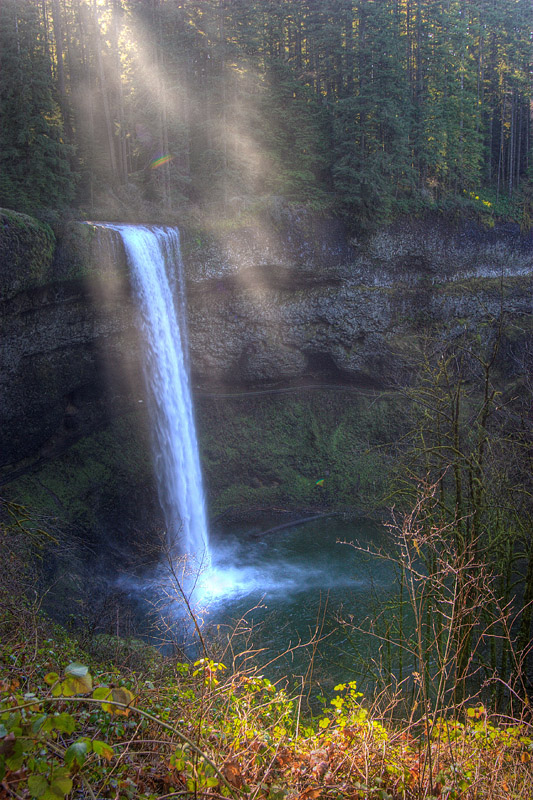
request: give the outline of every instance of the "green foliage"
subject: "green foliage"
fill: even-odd
[[[38,5],[32,2],[19,3],[12,0],[5,0],[0,19],[0,70],[3,76],[0,88],[0,111],[2,118],[0,133],[0,205],[31,213],[43,208],[67,208],[74,195],[74,178],[68,161],[73,150],[64,142],[63,128],[59,107],[54,100],[51,66]]]
[[[73,197],[74,174],[79,175],[78,198],[82,208],[114,218],[172,218],[201,209],[216,218],[238,216],[258,197],[281,195],[317,209],[336,207],[352,227],[367,229],[397,216],[436,208],[464,214],[466,196],[486,190],[496,194],[495,212],[502,197],[515,199],[524,228],[530,219],[528,195],[531,186],[530,37],[532,10],[528,0],[417,2],[328,0],[318,5],[310,0],[220,3],[213,0],[149,3],[121,0],[108,5],[6,0],[0,28],[2,52],[0,201],[22,211],[67,206]]]
[[[6,299],[20,291],[42,285],[50,279],[51,266],[56,244],[54,235],[50,227],[29,216],[0,208],[0,297]]]
[[[327,192],[321,180],[328,166],[327,116],[308,87],[302,85],[284,63],[276,61],[271,65],[268,89],[262,93],[263,108],[259,111],[263,119],[258,146],[270,162],[266,176],[265,187],[271,194],[284,196],[291,200],[308,203],[310,207],[327,203]],[[292,113],[286,114],[289,106]]]
[[[12,643],[0,642],[0,781],[8,793],[18,797],[58,800],[90,790],[94,795],[149,800],[162,794],[187,793],[239,798],[255,794],[265,800],[290,796],[316,800],[325,792],[332,796],[392,798],[400,797],[421,800],[432,791],[444,797],[467,798],[472,787],[487,800],[497,797],[505,785],[513,785],[518,796],[526,797],[531,778],[532,740],[530,726],[520,720],[501,723],[480,704],[467,708],[463,718],[453,713],[435,720],[429,740],[414,707],[411,723],[385,723],[365,702],[354,681],[336,685],[333,698],[322,697],[323,709],[316,717],[303,717],[302,697],[292,696],[258,672],[233,672],[210,656],[203,657],[191,665],[154,655],[146,672],[129,671],[127,677],[111,663],[90,670],[78,644],[56,628],[53,638],[40,639],[39,629],[26,629],[26,637]],[[429,747],[434,761],[431,771],[423,766]]]
[[[58,711],[48,705],[46,692],[39,698],[32,692],[19,693],[20,681],[16,679],[2,685],[0,693],[0,739],[4,741],[0,746],[0,778],[19,792],[26,786],[32,797],[53,800],[65,797],[73,788],[74,778],[91,779],[99,759],[109,762],[115,757],[113,747],[98,738],[86,736],[71,741],[73,735],[88,719],[87,713]],[[50,686],[49,697],[57,699],[88,694],[92,688],[92,677],[87,667],[77,662],[72,662],[65,668],[62,680],[56,672],[46,673],[43,681]],[[118,692],[122,691],[120,702],[133,696],[125,689],[113,689]],[[103,710],[114,712],[115,708],[109,709],[102,704]],[[98,758],[89,760],[91,753]]]
[[[92,690],[92,678],[89,673],[88,668],[78,663],[74,662],[66,666],[64,679],[61,682],[57,673],[49,673],[44,677],[45,682],[51,685],[51,690],[54,697],[64,696],[67,697],[87,693]]]
[[[101,513],[118,505],[122,492],[137,491],[139,486],[144,485],[149,481],[150,472],[149,449],[145,445],[147,433],[143,428],[142,416],[134,413],[116,420],[104,430],[84,438],[75,444],[41,472],[39,481],[28,475],[10,485],[11,493],[18,498],[22,504],[30,505],[52,515],[57,515],[57,506],[53,496],[59,498],[63,516],[82,530],[98,531],[99,521],[91,500],[96,487],[103,487]],[[135,438],[131,434],[132,428],[139,432]]]
[[[386,491],[387,453],[375,446],[393,440],[399,431],[402,419],[398,407],[388,400],[345,393],[316,390],[276,396],[210,400],[199,398],[199,438],[210,494],[216,498],[216,513],[239,508],[244,511],[271,507],[348,510],[374,507]]]

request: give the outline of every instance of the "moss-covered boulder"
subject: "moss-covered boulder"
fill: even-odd
[[[91,282],[98,281],[122,285],[127,268],[124,250],[118,236],[96,224],[90,222],[70,221],[64,225],[58,241],[54,261],[54,279],[60,281],[67,281],[81,279]]]
[[[50,227],[27,215],[0,208],[0,300],[7,300],[21,291],[45,284],[52,279],[51,271],[56,240]]]

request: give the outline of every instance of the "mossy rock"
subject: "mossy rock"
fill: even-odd
[[[44,462],[38,471],[29,472],[12,481],[4,487],[5,496],[40,513],[57,517],[83,534],[86,545],[96,546],[103,556],[105,549],[135,549],[137,542],[132,541],[137,537],[142,540],[151,520],[157,516],[157,497],[153,481],[147,431],[143,427],[144,421],[134,412],[114,420],[111,424],[80,440],[51,461]]]
[[[95,262],[93,248],[96,237],[96,228],[89,223],[69,222],[63,230],[58,243],[54,266],[54,271],[59,280],[65,280],[81,278],[86,276],[93,270]]]
[[[6,300],[25,290],[46,284],[51,278],[51,270],[56,242],[54,234],[49,226],[27,215],[0,208],[0,300]]]
[[[114,235],[112,231],[105,231],[100,227],[90,222],[72,221],[65,225],[59,240],[54,261],[54,279],[62,281],[81,279],[93,279],[115,281],[128,272],[124,249],[120,243],[118,235]]]
[[[405,428],[397,398],[351,392],[303,389],[297,392],[226,398],[197,398],[197,417],[202,461],[212,515],[231,513],[246,516],[260,508],[282,509],[298,512],[306,510],[370,510],[380,505],[382,496],[387,493],[387,451],[379,446],[396,440]]]

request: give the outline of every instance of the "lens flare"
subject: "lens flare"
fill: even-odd
[[[170,155],[171,154],[167,154],[158,157],[151,162],[150,167],[151,169],[155,169],[173,160],[174,156]]]

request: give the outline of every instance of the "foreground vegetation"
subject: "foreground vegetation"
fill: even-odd
[[[400,698],[386,693],[371,704],[352,682],[338,684],[330,698],[321,698],[322,707],[313,713],[302,693],[293,694],[280,683],[274,685],[253,666],[248,654],[238,654],[238,640],[232,633],[222,648],[190,663],[182,654],[166,658],[148,645],[107,635],[74,637],[49,621],[40,609],[41,601],[31,589],[36,577],[35,558],[46,551],[48,535],[21,517],[20,509],[5,503],[0,542],[4,567],[0,589],[3,615],[0,624],[0,797],[57,800],[65,797],[104,798],[218,797],[316,800],[320,798],[532,798],[533,731],[528,704],[515,698],[502,715],[493,715],[476,699],[465,700],[445,709],[427,703],[419,673],[411,675],[408,683],[413,698],[406,716],[398,717]]]
[[[156,658],[145,672],[100,666],[94,676],[79,662],[66,663],[78,648],[66,638],[58,644],[57,633],[29,651],[19,644],[3,646],[1,658],[5,673],[0,692],[0,771],[3,797],[34,797],[54,800],[82,790],[87,797],[136,797],[213,796],[273,798],[365,797],[392,798],[441,796],[446,797],[531,797],[531,756],[533,745],[531,726],[522,721],[498,722],[489,718],[482,707],[469,708],[464,719],[437,720],[430,738],[425,737],[425,720],[392,727],[367,711],[353,683],[338,685],[330,707],[319,719],[303,720],[298,701],[259,675],[235,673],[223,678],[224,665],[202,659],[193,665]]]

